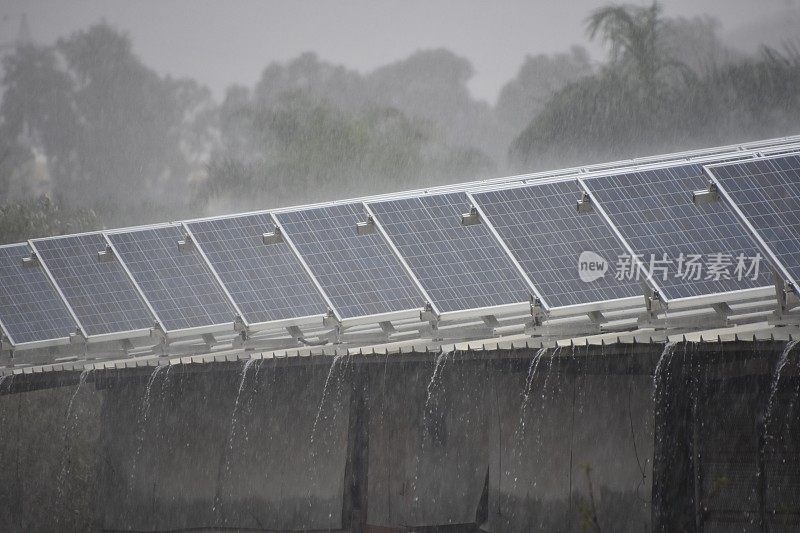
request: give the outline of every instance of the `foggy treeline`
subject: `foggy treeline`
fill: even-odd
[[[140,61],[126,33],[102,23],[63,38],[50,47],[21,42],[3,58],[0,116],[0,243],[53,234],[162,221],[362,195],[798,133],[800,129],[800,55],[796,42],[747,56],[722,44],[713,18],[665,18],[656,4],[650,7],[609,6],[586,15],[587,38],[605,41],[609,55],[599,64],[579,45],[558,54],[528,56],[516,76],[505,84],[494,106],[472,97],[467,85],[474,71],[470,61],[444,49],[424,50],[365,74],[323,61],[310,52],[287,62],[268,64],[254,87],[230,86],[221,102],[197,81],[161,76]]]

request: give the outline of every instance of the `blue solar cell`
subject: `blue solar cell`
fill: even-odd
[[[616,280],[613,269],[617,257],[624,254],[624,248],[603,218],[597,212],[577,213],[576,204],[583,190],[575,180],[562,182],[535,184],[526,187],[475,193],[473,197],[546,302],[552,308],[592,303],[642,295],[640,285],[632,280]],[[579,260],[586,251],[603,257],[609,269],[602,275],[593,280],[585,274],[586,282],[581,278]]]
[[[758,160],[751,160],[723,166],[715,166],[710,169],[712,173],[760,236],[774,253],[778,261],[784,266],[794,283],[800,282],[800,155],[794,154],[783,157]]]
[[[356,224],[367,219],[362,204],[344,204],[327,207],[280,213],[275,216],[326,294],[343,318],[350,318],[418,309],[424,305],[424,299],[388,245],[379,234],[356,235]]]
[[[16,344],[67,338],[76,328],[76,323],[60,296],[50,282],[41,266],[23,266],[23,258],[30,256],[30,249],[25,243],[0,247],[0,319],[10,339]]]
[[[173,225],[142,230],[111,234],[109,238],[123,261],[162,323],[163,327],[169,331],[233,323],[236,313],[233,306],[207,266],[199,252],[193,249],[179,250],[178,241],[184,238],[181,228]]]
[[[634,254],[641,256],[644,263],[664,292],[667,299],[675,299],[716,294],[771,285],[771,272],[766,262],[752,259],[761,256],[758,246],[739,221],[730,207],[721,202],[696,205],[692,202],[691,193],[708,187],[708,180],[702,167],[696,163],[677,166],[629,172],[606,176],[585,178],[584,183],[632,249]],[[759,263],[758,274],[749,268],[755,263]]]
[[[273,231],[275,225],[270,213],[257,214],[192,222],[187,225],[239,308],[250,323],[258,323],[326,314],[327,305],[304,268],[291,249],[285,242],[268,245],[262,244],[262,234]]]
[[[532,291],[507,254],[501,247],[486,226],[479,224],[463,226],[460,221],[461,214],[470,211],[470,202],[464,193],[433,195],[368,204],[381,225],[429,296],[440,311],[448,312],[528,302]]]
[[[73,311],[90,336],[146,329],[152,326],[154,319],[121,265],[117,261],[105,262],[99,261],[97,253],[106,249],[107,243],[101,233],[91,233],[32,241],[41,259],[47,267]]]

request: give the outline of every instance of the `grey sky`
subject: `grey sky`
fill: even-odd
[[[0,42],[8,42],[16,35],[20,13],[26,13],[34,40],[47,43],[103,19],[131,36],[135,50],[145,63],[162,73],[192,77],[208,85],[219,98],[230,83],[253,84],[268,63],[292,58],[305,51],[314,51],[325,60],[363,71],[403,58],[422,48],[446,47],[471,60],[477,73],[469,85],[474,95],[493,102],[503,84],[516,74],[526,55],[567,50],[571,44],[585,44],[596,56],[601,51],[584,36],[584,21],[591,9],[609,2],[601,0],[383,0],[311,0],[172,0],[150,1],[114,0],[0,0]],[[800,13],[799,0],[663,0],[667,16],[694,16],[708,13],[720,21],[722,34],[747,36],[751,41],[761,22]],[[649,0],[631,0],[636,4],[649,4]]]

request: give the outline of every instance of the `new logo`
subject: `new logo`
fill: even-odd
[[[608,270],[608,263],[602,256],[590,251],[583,251],[578,258],[578,264],[579,276],[582,281],[587,283],[592,282],[603,277]]]

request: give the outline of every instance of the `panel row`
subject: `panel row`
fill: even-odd
[[[67,340],[72,333],[99,340],[148,335],[153,326],[170,335],[232,330],[235,321],[252,328],[313,324],[328,315],[346,324],[416,317],[426,307],[444,319],[527,310],[533,301],[555,316],[640,306],[646,291],[656,291],[667,305],[719,302],[771,294],[774,269],[795,286],[800,274],[800,157],[796,154],[753,159],[745,155],[715,159],[707,170],[699,161],[496,185],[490,189],[380,199],[215,218],[123,230],[46,238],[0,248],[0,325],[13,346],[42,345]],[[697,201],[707,196],[713,200],[719,190],[723,201]]]

